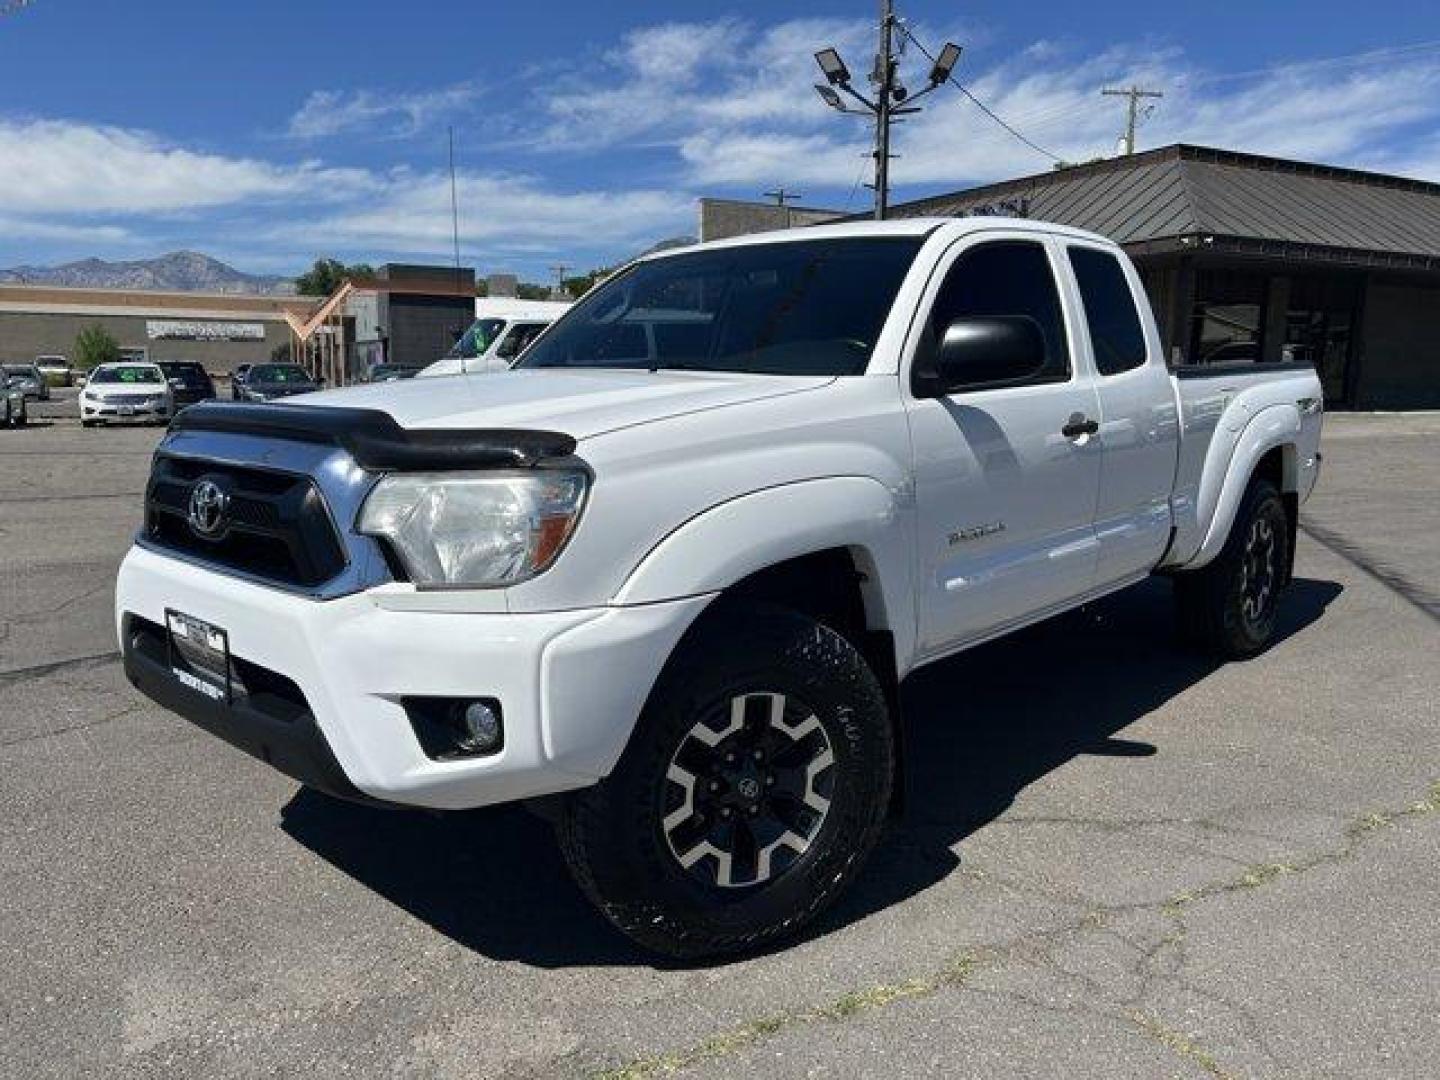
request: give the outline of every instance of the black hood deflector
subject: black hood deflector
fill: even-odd
[[[530,467],[575,453],[576,443],[570,435],[542,430],[494,429],[404,429],[389,414],[379,409],[276,404],[204,402],[178,412],[170,424],[170,431],[208,431],[260,436],[315,443],[330,443],[345,449],[361,467],[376,470],[405,471]]]

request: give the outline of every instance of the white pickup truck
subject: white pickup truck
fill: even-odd
[[[805,925],[859,873],[890,812],[898,767],[897,684],[918,667],[1159,573],[1170,575],[1188,636],[1225,657],[1248,657],[1267,647],[1292,562],[1297,514],[1320,470],[1321,387],[1309,367],[1277,363],[1170,372],[1137,275],[1119,248],[1095,235],[1040,223],[985,218],[848,224],[769,234],[649,256],[595,289],[540,339],[515,371],[482,380],[422,380],[317,394],[266,408],[208,402],[179,413],[155,456],[143,526],[119,573],[116,618],[128,677],[151,698],[308,785],[348,798],[444,809],[544,798],[578,883],[618,928],[649,948],[678,957],[754,948]]]

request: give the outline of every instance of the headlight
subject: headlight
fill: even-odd
[[[555,469],[520,473],[392,474],[382,479],[369,495],[360,513],[359,531],[388,541],[417,585],[499,586],[521,582],[544,571],[560,553],[577,523],[589,486],[585,471]]]

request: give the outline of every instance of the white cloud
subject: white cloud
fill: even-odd
[[[842,50],[862,88],[874,31],[868,20],[796,19],[765,28],[729,17],[631,31],[589,64],[515,74],[511,110],[486,120],[484,165],[458,173],[462,257],[479,265],[542,268],[553,258],[603,264],[670,234],[694,232],[695,197],[708,193],[754,196],[771,184],[801,185],[811,204],[841,203],[869,173],[870,126],[827,109],[814,95],[814,50],[832,43]],[[268,268],[299,265],[320,251],[374,262],[388,257],[447,258],[451,242],[448,176],[400,167],[337,168],[320,161],[234,156],[179,144],[150,132],[61,120],[0,120],[0,238],[26,262],[34,250],[150,244],[198,247]],[[1133,42],[1090,52],[1041,38],[1008,55],[995,55],[980,27],[916,28],[934,46],[949,37],[970,43],[958,74],[974,93],[1039,144],[1070,161],[1112,154],[1123,123],[1123,102],[1098,95],[1102,86],[1133,81],[1159,86],[1167,94],[1141,129],[1142,146],[1185,141],[1436,178],[1440,176],[1440,51],[1409,50],[1360,59],[1233,74],[1206,71],[1178,48]],[[895,197],[1045,171],[1051,162],[1012,137],[950,87],[941,87],[895,134]],[[316,92],[289,121],[295,138],[347,140],[409,134],[474,105],[481,93],[472,82],[391,96],[373,90]],[[913,91],[922,82],[928,63],[912,49],[901,68]]]
[[[150,214],[199,210],[253,201],[285,199],[320,189],[339,197],[365,183],[365,175],[355,170],[328,169],[312,162],[288,166],[254,159],[229,157],[180,147],[147,132],[61,120],[0,121],[0,206],[14,214]]]
[[[444,173],[328,167],[317,161],[286,163],[208,153],[173,144],[152,133],[56,120],[0,121],[0,235],[11,254],[5,262],[39,262],[43,250],[102,254],[119,246],[190,246],[269,266],[288,257],[297,266],[321,250],[373,259],[402,254],[448,257],[451,244],[450,180]],[[457,175],[464,256],[485,263],[501,256],[566,256],[600,261],[644,247],[663,236],[693,231],[694,202],[687,193],[655,189],[559,190],[539,178],[464,170]]]
[[[1405,50],[1229,76],[1204,71],[1176,47],[1137,42],[1087,53],[1041,38],[1009,57],[993,58],[975,47],[967,51],[957,74],[981,100],[1042,147],[1072,162],[1114,153],[1123,124],[1123,102],[1098,94],[1103,86],[1134,81],[1161,87],[1167,94],[1141,129],[1143,146],[1183,141],[1367,167],[1433,170],[1436,153],[1397,152],[1418,124],[1434,132],[1440,123],[1440,59],[1434,51]],[[827,111],[813,94],[815,48],[836,44],[863,90],[874,28],[863,20],[795,20],[764,29],[731,18],[711,22],[675,23],[630,33],[580,84],[541,93],[550,122],[533,142],[549,150],[596,151],[624,146],[670,146],[677,155],[681,182],[692,190],[750,188],[781,181],[835,190],[850,190],[871,144],[868,123]],[[1052,161],[1014,138],[948,86],[926,99],[925,110],[897,129],[892,177],[903,197],[905,185],[959,186],[1046,170]],[[947,36],[984,46],[984,34],[967,27],[945,32],[917,26],[916,35],[936,48]],[[901,68],[913,90],[922,84],[928,62],[912,47]]]
[[[473,104],[481,95],[481,88],[475,82],[463,82],[451,86],[429,91],[390,94],[369,90],[342,91],[320,90],[313,92],[289,120],[288,133],[293,138],[310,140],[362,132],[388,137],[407,137],[427,128],[442,116],[460,111]]]
[[[489,253],[507,251],[562,255],[578,251],[594,253],[643,247],[661,237],[694,229],[695,204],[687,194],[657,190],[559,192],[534,178],[463,172],[457,174],[460,238],[464,251]],[[448,175],[437,173],[420,175],[406,174],[395,178],[360,204],[344,207],[298,228],[315,243],[361,250],[430,254],[449,252],[452,241],[451,199]],[[274,233],[275,240],[295,237],[297,226],[288,225]]]
[[[0,234],[13,241],[17,239],[94,245],[111,247],[133,242],[136,238],[134,233],[122,226],[90,224],[71,224],[9,216],[0,216]]]

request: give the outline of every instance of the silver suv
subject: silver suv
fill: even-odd
[[[43,375],[34,363],[8,363],[0,366],[6,388],[20,391],[26,398],[41,401],[50,400],[50,390]]]

